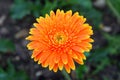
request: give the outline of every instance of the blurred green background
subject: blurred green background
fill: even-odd
[[[87,18],[87,22],[91,25],[93,26],[94,34],[92,37],[95,41],[93,44],[93,48],[91,52],[89,53],[86,52],[85,55],[87,56],[87,60],[85,61],[85,65],[80,65],[76,64],[76,70],[71,72],[70,76],[72,80],[120,80],[120,27],[120,0],[0,0],[0,80],[66,80],[63,76],[59,71],[56,73],[53,72],[43,68],[32,60],[30,59],[31,53],[31,52],[27,50],[26,45],[29,42],[25,40],[25,38],[28,34],[29,29],[33,26],[32,24],[34,23],[36,18],[40,16],[44,16],[45,14],[50,12],[52,10],[56,11],[57,8],[64,10],[64,11],[71,10],[74,12],[78,11],[80,14]]]

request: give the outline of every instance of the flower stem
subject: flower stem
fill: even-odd
[[[69,75],[65,70],[64,68],[62,71],[62,73],[64,76],[66,80],[71,80],[70,76]]]
[[[120,16],[119,11],[116,10],[119,10],[115,8],[115,7],[110,0],[106,0],[106,2],[115,15],[117,17],[118,21],[119,24],[120,20]]]

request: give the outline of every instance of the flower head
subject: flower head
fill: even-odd
[[[89,37],[93,34],[92,28],[89,24],[85,23],[86,20],[87,19],[82,16],[80,16],[78,12],[72,14],[72,11],[70,10],[66,12],[63,11],[58,9],[55,14],[52,10],[50,13],[50,15],[46,14],[45,19],[44,17],[40,17],[36,19],[37,21],[37,23],[32,24],[36,27],[30,29],[30,37],[29,35],[26,39],[31,41],[27,46],[29,50],[33,50],[32,56],[31,56],[34,60],[39,62],[37,63],[42,65],[42,67],[49,67],[49,70],[54,70],[52,71],[57,72],[58,68],[60,70],[62,70],[64,67],[69,74],[71,70],[75,70],[75,66],[74,61],[82,65],[83,63],[84,65],[83,60],[87,59],[86,58],[84,54],[84,52],[85,52],[89,51],[92,47],[91,43],[94,40]]]

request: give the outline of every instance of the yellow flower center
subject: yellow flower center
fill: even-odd
[[[57,33],[54,35],[54,39],[55,43],[60,44],[64,44],[67,40],[67,36],[65,34],[61,33]]]

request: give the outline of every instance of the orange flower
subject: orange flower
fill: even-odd
[[[30,29],[30,32],[28,33],[32,34],[25,39],[32,41],[27,45],[27,46],[29,50],[33,50],[32,56],[30,57],[34,58],[34,61],[38,61],[38,64],[41,64],[43,68],[44,67],[48,67],[49,65],[49,70],[54,70],[52,71],[57,72],[58,68],[60,70],[62,70],[64,67],[69,74],[71,70],[75,70],[75,66],[74,61],[82,65],[83,63],[84,65],[83,60],[87,59],[86,58],[84,54],[84,52],[85,52],[89,51],[92,47],[92,46],[90,42],[94,42],[92,41],[94,40],[89,37],[93,34],[92,28],[89,24],[85,23],[86,20],[87,19],[82,16],[79,16],[79,13],[77,12],[72,15],[72,11],[70,10],[66,12],[65,13],[62,9],[60,12],[59,8],[56,12],[56,15],[52,10],[50,13],[50,17],[47,13],[44,19],[44,17],[40,17],[36,19],[38,23],[34,23],[34,25],[35,27]]]

